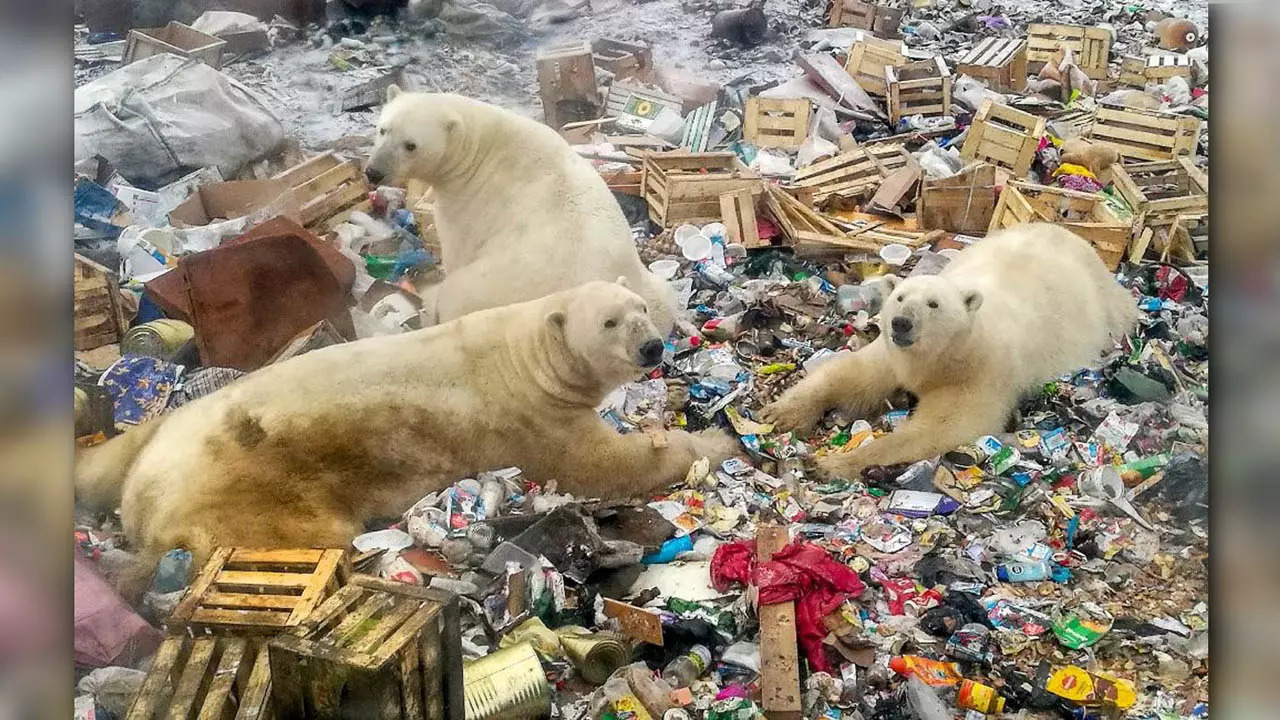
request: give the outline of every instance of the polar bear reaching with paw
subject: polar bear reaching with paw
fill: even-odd
[[[1061,374],[1087,366],[1136,323],[1137,307],[1132,295],[1118,284],[1088,243],[1068,230],[1048,224],[1029,224],[998,231],[963,251],[938,275],[912,277],[895,283],[880,313],[881,335],[865,348],[830,360],[762,411],[761,418],[782,430],[810,431],[830,408],[841,407],[860,415],[872,413],[900,388],[915,394],[919,402],[910,419],[899,428],[856,450],[829,454],[818,463],[826,474],[854,479],[865,467],[911,462],[945,453],[982,435],[1001,431],[1024,392]]]

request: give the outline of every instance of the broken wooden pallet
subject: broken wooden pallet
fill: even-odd
[[[217,549],[191,585],[166,623],[171,632],[245,634],[268,635],[296,626],[319,604],[339,587],[339,572],[344,572],[345,551],[340,549],[253,549],[224,547]]]
[[[1038,72],[1044,63],[1059,61],[1064,50],[1070,50],[1075,58],[1075,64],[1089,77],[1096,80],[1108,78],[1109,57],[1112,41],[1111,31],[1105,28],[1071,25],[1031,23],[1027,30],[1029,71]]]
[[[120,341],[128,327],[128,320],[118,288],[115,274],[105,267],[77,253],[74,257],[73,310],[73,348],[78,351],[93,349]]]
[[[956,62],[956,71],[957,75],[967,75],[986,81],[988,85],[994,89],[1003,91],[1022,92],[1026,86],[1028,74],[1027,69],[1028,61],[1027,57],[1028,45],[1024,39],[989,37],[979,42]]]
[[[924,181],[917,209],[921,227],[932,230],[944,230],[955,233],[982,234],[987,231],[996,206],[997,198],[996,167],[987,163],[974,163],[952,177]]]
[[[643,196],[648,203],[650,219],[664,229],[684,223],[699,223],[719,220],[721,214],[720,197],[723,193],[743,189],[759,192],[762,186],[761,176],[746,168],[733,152],[690,153],[680,151],[668,153],[645,152],[643,158],[641,187]]]
[[[942,117],[950,114],[952,78],[949,69],[939,55],[929,60],[907,63],[899,67],[885,66],[885,77],[891,126],[896,127],[901,119],[918,115],[926,117]]]
[[[192,637],[173,634],[162,642],[150,664],[145,678],[126,715],[124,720],[159,720],[163,718],[224,718],[238,720],[268,720],[276,716],[270,706],[271,676],[266,648],[259,640],[233,637]]]
[[[1148,55],[1143,72],[1143,77],[1147,82],[1163,83],[1172,77],[1179,76],[1190,80],[1193,72],[1191,59],[1184,55],[1167,54]]]
[[[1007,169],[1017,180],[1025,177],[1031,166],[1046,129],[1046,120],[1009,107],[994,104],[990,98],[983,102],[973,121],[961,151],[961,157],[966,163],[979,160]]]
[[[1010,182],[1001,193],[999,203],[992,217],[989,233],[1023,223],[1046,222],[1066,228],[1089,242],[1109,269],[1115,270],[1123,258],[1130,239],[1131,223],[1121,220],[1107,207],[1105,197],[1101,194],[1081,192],[1021,182]]]
[[[333,153],[324,153],[279,173],[272,179],[281,181],[289,186],[301,207],[301,219],[304,227],[319,232],[326,232],[349,218],[352,212],[358,211],[369,212],[372,208],[372,203],[368,197],[369,187],[363,172],[355,162],[343,160]]]
[[[821,204],[831,197],[854,198],[871,193],[893,171],[905,165],[911,157],[903,145],[896,142],[865,146],[810,165],[800,169],[795,175],[791,186],[812,189],[815,202]]]
[[[749,249],[767,246],[768,242],[759,237],[755,197],[749,189],[741,189],[721,194],[720,198],[721,210],[721,222],[725,225],[728,242],[738,243]]]
[[[887,97],[887,92],[885,72],[887,67],[899,67],[907,62],[904,48],[901,42],[890,42],[871,38],[867,38],[854,44],[851,48],[844,68],[868,94],[879,97]]]
[[[609,38],[600,38],[591,43],[595,65],[613,74],[615,81],[632,78],[647,79],[653,67],[651,48],[646,44],[631,43]]]
[[[1142,161],[1155,161],[1170,160],[1180,155],[1194,153],[1197,145],[1202,124],[1198,118],[1170,113],[1126,108],[1102,104],[1097,111],[1097,117],[1089,133],[1091,139],[1113,145],[1125,160]]]
[[[595,61],[591,42],[581,41],[546,47],[538,52],[535,62],[545,123],[558,130],[567,123],[595,118],[600,115],[600,94],[595,74]]]
[[[746,100],[744,114],[744,139],[760,147],[773,148],[796,148],[803,144],[808,135],[811,101],[805,98],[793,99],[762,98],[753,96]]]
[[[829,27],[850,27],[869,30],[881,38],[896,38],[900,36],[900,26],[906,8],[857,0],[833,0],[829,15]]]
[[[366,716],[404,720],[463,720],[464,710],[459,608],[456,596],[439,590],[393,582],[366,575],[353,575],[349,583],[318,607],[294,629],[269,641],[269,654],[273,680],[272,699],[279,717],[312,717],[321,720],[336,720],[343,717]]]
[[[1186,156],[1167,161],[1131,164],[1123,166],[1114,165],[1104,172],[1100,180],[1113,183],[1116,189],[1133,210],[1138,219],[1135,225],[1135,234],[1145,227],[1168,227],[1182,214],[1205,214],[1209,209],[1208,177]]]

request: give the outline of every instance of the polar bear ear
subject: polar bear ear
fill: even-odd
[[[617,284],[625,288],[630,288],[630,286],[626,276],[619,276],[616,281],[616,285]]]
[[[890,274],[886,274],[881,277],[881,281],[884,286],[886,295],[891,293],[897,286],[900,280],[896,275]]]
[[[983,305],[983,297],[980,291],[974,290],[968,290],[963,295],[963,299],[966,310],[971,313],[976,311]]]
[[[390,102],[400,95],[402,91],[397,84],[392,84],[387,88],[386,97],[386,102]]]
[[[559,332],[563,332],[567,321],[567,315],[562,311],[552,311],[546,315],[546,324],[553,330]]]

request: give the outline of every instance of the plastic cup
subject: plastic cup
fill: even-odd
[[[681,247],[689,240],[697,236],[702,234],[701,230],[697,227],[690,224],[684,224],[676,228],[673,235],[674,242]]]
[[[908,247],[904,245],[896,243],[891,243],[882,247],[879,253],[880,257],[887,263],[891,265],[898,266],[903,265],[912,254],[912,250]]]
[[[710,238],[720,237],[723,241],[727,236],[727,228],[723,223],[717,222],[712,222],[703,226],[701,230],[702,234]]]
[[[941,255],[948,258],[950,260],[955,259],[959,255],[961,251],[957,249],[953,248],[946,248],[937,251],[937,254]]]
[[[675,277],[675,275],[679,268],[679,262],[675,260],[665,259],[662,259],[651,262],[648,266],[649,270],[660,279],[664,281],[668,281]]]
[[[684,243],[680,245],[682,253],[687,260],[696,261],[704,260],[712,255],[712,243],[711,239],[699,232],[698,234],[687,239]]]

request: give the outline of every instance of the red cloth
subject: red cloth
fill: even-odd
[[[792,543],[775,553],[769,562],[755,563],[755,545],[753,541],[745,540],[719,546],[712,559],[711,572],[713,587],[722,592],[735,582],[750,582],[757,587],[760,604],[775,604],[795,600],[798,641],[813,671],[831,671],[822,642],[827,632],[821,620],[848,599],[860,595],[865,588],[858,575],[845,565],[835,560],[819,545],[802,542]]]

